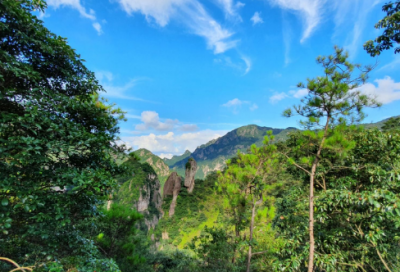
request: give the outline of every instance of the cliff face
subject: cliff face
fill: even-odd
[[[171,201],[169,212],[169,217],[173,216],[175,213],[176,203],[181,187],[181,179],[176,172],[173,172],[168,178],[165,184],[163,193],[164,197],[171,195],[173,196],[172,203]]]
[[[140,158],[141,163],[147,162],[154,170],[157,175],[159,180],[160,180],[161,188],[163,188],[165,182],[170,172],[169,166],[160,158],[148,150],[146,149],[139,149],[133,152]]]
[[[196,161],[192,158],[189,158],[189,159],[185,166],[185,184],[184,182],[185,187],[187,187],[189,193],[192,193],[195,185],[195,175],[198,169]]]
[[[161,190],[160,182],[155,172],[149,164],[145,163],[142,164],[136,161],[128,160],[125,164],[131,169],[132,173],[124,177],[120,177],[118,180],[121,186],[114,196],[114,201],[128,206],[136,210],[144,215],[144,219],[141,228],[149,230],[152,228],[154,229],[163,214],[161,207],[162,203]]]

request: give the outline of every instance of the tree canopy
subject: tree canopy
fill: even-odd
[[[380,55],[381,51],[388,50],[394,46],[398,45],[400,42],[400,1],[396,1],[394,2],[390,2],[386,4],[382,7],[383,12],[386,12],[386,16],[375,25],[375,29],[384,29],[383,33],[377,37],[374,41],[370,40],[364,44],[364,49],[372,56]],[[395,54],[400,52],[400,46],[397,46],[394,51]]]
[[[94,74],[85,67],[83,59],[70,47],[65,39],[49,31],[32,12],[37,8],[42,9],[46,6],[42,1],[14,0],[0,1],[0,186],[0,255],[12,257],[21,264],[38,264],[67,256],[75,255],[85,259],[89,251],[95,250],[76,228],[83,219],[90,218],[98,214],[97,204],[108,194],[115,183],[114,176],[122,170],[115,164],[113,157],[119,149],[116,144],[118,129],[118,120],[124,118],[121,111],[99,99],[98,94],[103,91]]]

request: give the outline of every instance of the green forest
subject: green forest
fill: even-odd
[[[309,91],[299,104],[285,110],[282,115],[299,121],[302,128],[268,129],[249,126],[234,130],[238,137],[220,148],[220,152],[235,149],[233,154],[220,157],[217,153],[209,155],[210,163],[224,163],[220,170],[204,170],[208,166],[188,151],[180,157],[162,160],[148,151],[130,149],[119,141],[119,124],[126,119],[126,112],[102,97],[103,88],[94,74],[65,39],[50,31],[33,12],[46,9],[45,0],[1,0],[0,5],[0,271],[117,272],[266,271],[351,272],[400,271],[400,116],[393,116],[378,124],[363,124],[366,109],[382,107],[374,97],[361,93],[358,87],[367,82],[369,74],[376,67],[353,63],[347,51],[337,45],[330,56],[316,56],[316,66],[320,67],[320,76],[306,79],[296,86]],[[400,2],[396,1],[382,6],[387,15],[375,27],[386,30],[373,41],[367,41],[363,47],[372,57],[399,44]],[[213,141],[200,147],[205,149],[220,142]]]

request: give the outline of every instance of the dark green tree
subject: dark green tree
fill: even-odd
[[[386,3],[382,8],[383,11],[386,12],[386,16],[375,25],[375,29],[384,29],[384,32],[373,41],[372,40],[368,41],[364,44],[364,49],[372,56],[380,55],[381,51],[387,50],[400,43],[400,1],[396,0],[398,1]],[[400,47],[395,47],[394,53],[400,53]]]
[[[122,170],[115,164],[113,156],[122,150],[116,145],[118,129],[118,121],[123,118],[122,112],[99,98],[98,94],[103,91],[94,74],[85,67],[81,58],[67,43],[65,38],[60,37],[46,29],[38,18],[31,13],[35,10],[43,10],[46,4],[42,1],[16,0],[2,0],[0,4],[0,183],[0,255],[11,257],[20,264],[38,265],[44,262],[75,255],[88,260],[87,254],[94,254],[95,248],[86,248],[91,243],[76,228],[83,219],[91,218],[99,214],[97,207],[115,184],[114,176]]]
[[[400,199],[399,195],[400,185],[399,175],[400,167],[400,139],[399,134],[388,134],[375,129],[363,131],[342,131],[355,145],[344,158],[338,158],[334,149],[322,153],[322,161],[319,167],[319,179],[326,185],[317,187],[315,201],[315,220],[319,223],[315,225],[316,243],[315,271],[349,271],[353,272],[372,271],[400,271],[400,245],[398,236],[400,225]],[[306,271],[307,250],[303,241],[307,239],[308,213],[308,196],[306,191],[299,186],[287,191],[277,204],[277,215],[273,223],[280,236],[286,240],[276,263],[277,270],[294,271]],[[292,149],[296,149],[297,143],[305,136],[293,134],[286,144]],[[293,167],[291,173],[301,179],[303,173]],[[293,155],[299,159],[302,155]],[[302,150],[304,153],[313,151]]]
[[[380,106],[375,100],[361,93],[357,88],[367,80],[367,74],[373,68],[369,66],[363,67],[357,64],[353,64],[348,61],[348,53],[343,51],[344,50],[335,46],[335,51],[333,55],[321,57],[317,57],[317,63],[321,65],[325,74],[314,79],[307,79],[307,86],[303,83],[298,84],[298,88],[307,88],[308,92],[307,96],[301,100],[302,104],[293,107],[294,112],[290,108],[284,112],[284,116],[290,117],[296,114],[306,118],[306,120],[301,122],[308,130],[303,133],[313,142],[315,153],[310,154],[302,158],[298,162],[288,156],[288,162],[294,165],[305,172],[309,177],[309,251],[308,272],[314,271],[314,253],[315,249],[314,228],[314,186],[316,177],[318,173],[317,168],[320,162],[323,150],[327,148],[340,150],[344,152],[351,147],[351,143],[346,140],[340,132],[340,130],[334,130],[335,126],[342,125],[348,122],[358,122],[363,119],[364,115],[362,109],[367,106]],[[360,70],[360,74],[355,77],[352,74],[356,68]],[[296,149],[302,149],[301,144]]]

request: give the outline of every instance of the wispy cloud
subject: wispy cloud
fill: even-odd
[[[56,9],[62,7],[69,7],[75,9],[79,12],[82,17],[83,17],[91,20],[95,22],[92,25],[99,35],[102,34],[102,31],[100,23],[98,22],[97,21],[94,10],[91,9],[90,8],[88,12],[84,6],[82,5],[80,0],[47,0],[47,5]]]
[[[98,35],[101,35],[103,33],[102,28],[100,24],[101,23],[95,22],[91,25],[95,28],[96,32],[97,30]]]
[[[151,102],[153,103],[155,102],[145,100],[132,95],[128,94],[128,91],[132,89],[139,81],[143,80],[143,78],[140,78],[132,79],[127,83],[121,86],[117,85],[115,85],[114,80],[114,76],[111,72],[107,71],[97,71],[95,74],[100,83],[103,87],[106,92],[102,94],[102,95],[106,97],[123,99],[139,101],[147,102]]]
[[[242,19],[238,12],[239,9],[244,6],[244,4],[240,2],[235,3],[233,0],[215,0],[218,5],[223,9],[225,14],[227,18],[234,19],[240,21],[242,21]]]
[[[280,93],[276,93],[272,96],[269,98],[269,102],[272,104],[274,104],[284,99],[289,96],[286,93],[282,92]]]
[[[243,56],[241,57],[244,62],[245,62],[246,66],[245,73],[243,74],[247,74],[251,69],[252,65],[250,58]]]
[[[268,0],[273,5],[279,6],[281,8],[295,13],[300,16],[303,21],[304,29],[300,42],[304,42],[308,38],[309,38],[312,33],[318,26],[323,16],[323,6],[326,2],[326,0]]]
[[[379,71],[385,71],[389,70],[398,69],[398,68],[400,65],[400,55],[396,55],[394,58],[394,60],[380,68],[380,69],[377,70]]]
[[[359,49],[365,41],[362,40],[362,35],[366,25],[369,14],[378,3],[383,1],[381,0],[373,0],[351,1],[339,1],[337,0],[332,3],[333,12],[335,12],[334,20],[335,24],[335,31],[333,35],[333,39],[341,34],[346,34],[345,47],[350,53],[350,58],[355,58]]]
[[[250,58],[243,55],[240,56],[242,57],[240,57],[243,62],[235,62],[229,57],[223,57],[214,59],[214,63],[218,64],[222,64],[240,71],[245,75],[250,71],[252,66],[252,62]]]
[[[248,105],[250,110],[253,111],[257,109],[258,109],[258,105],[249,101],[241,100],[237,98],[235,98],[233,99],[222,105],[221,105],[222,107],[231,108],[233,111],[233,113],[237,114],[239,109],[244,105]]]
[[[291,45],[292,41],[292,30],[288,20],[286,14],[282,14],[283,21],[282,24],[282,32],[284,48],[284,63],[286,67],[291,61],[290,54]]]
[[[202,4],[197,0],[166,0],[160,1],[138,0],[117,0],[125,12],[129,14],[136,12],[142,13],[148,21],[154,20],[160,27],[165,27],[171,19],[175,19],[183,24],[194,34],[204,38],[209,49],[213,50],[215,54],[222,53],[237,46],[239,40],[232,39],[234,32],[224,28],[207,12]]]
[[[263,23],[264,22],[262,18],[261,17],[261,12],[255,12],[251,19],[249,19],[253,22],[253,26],[259,24]]]

